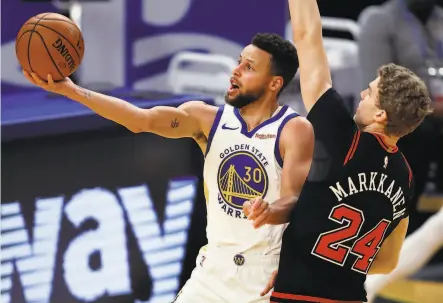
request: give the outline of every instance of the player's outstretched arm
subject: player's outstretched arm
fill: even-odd
[[[290,214],[299,196],[309,171],[313,156],[314,142],[314,132],[311,123],[305,119],[300,117],[290,120],[283,129],[280,137],[279,146],[283,162],[281,182],[280,199],[271,204],[258,197],[244,204],[243,210],[248,219],[253,221],[254,228],[258,228],[266,224],[271,224],[275,225],[288,223],[290,220]]]
[[[293,41],[296,47],[299,59],[300,81],[302,97],[307,111],[309,112],[315,103],[332,85],[331,74],[325,50],[323,44],[321,19],[318,6],[316,0],[288,0],[291,18],[291,22],[293,34]]]
[[[200,101],[190,101],[178,107],[159,106],[151,109],[143,109],[123,100],[88,90],[76,85],[67,78],[60,82],[53,82],[50,75],[47,83],[34,74],[30,74],[24,71],[24,75],[33,83],[46,90],[63,95],[86,106],[104,118],[111,120],[124,126],[134,133],[145,132],[151,132],[169,138],[173,138],[192,137],[198,140],[204,133],[201,126],[199,117],[205,116],[205,113],[216,112],[216,108],[208,105]]]

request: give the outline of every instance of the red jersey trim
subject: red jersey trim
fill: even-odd
[[[402,155],[407,166],[409,171],[409,188],[411,185],[412,180],[413,176],[413,173],[411,168],[406,158],[402,152],[401,155]]]
[[[348,151],[347,155],[344,161],[343,165],[346,165],[348,161],[352,159],[353,155],[354,155],[358,145],[361,133],[361,132],[359,129],[354,135],[353,140],[351,146]]]
[[[378,141],[383,148],[384,149],[388,152],[391,153],[396,153],[398,150],[398,146],[393,146],[389,145],[384,141],[382,136],[377,134],[372,133]]]

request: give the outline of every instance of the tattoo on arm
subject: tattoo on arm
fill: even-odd
[[[171,122],[171,128],[175,128],[179,127],[179,122],[177,118],[176,118],[172,121]]]

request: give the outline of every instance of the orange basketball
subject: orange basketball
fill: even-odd
[[[84,53],[84,42],[82,34],[77,25],[70,19],[62,15],[55,13],[43,13],[29,19],[22,27],[17,35],[15,47],[18,60],[23,69],[29,72],[34,72],[41,78],[46,80],[49,73],[55,82],[71,75],[78,67],[82,61]]]

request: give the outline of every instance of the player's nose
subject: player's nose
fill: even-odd
[[[241,64],[239,64],[232,70],[232,74],[234,78],[238,78],[241,74]]]

